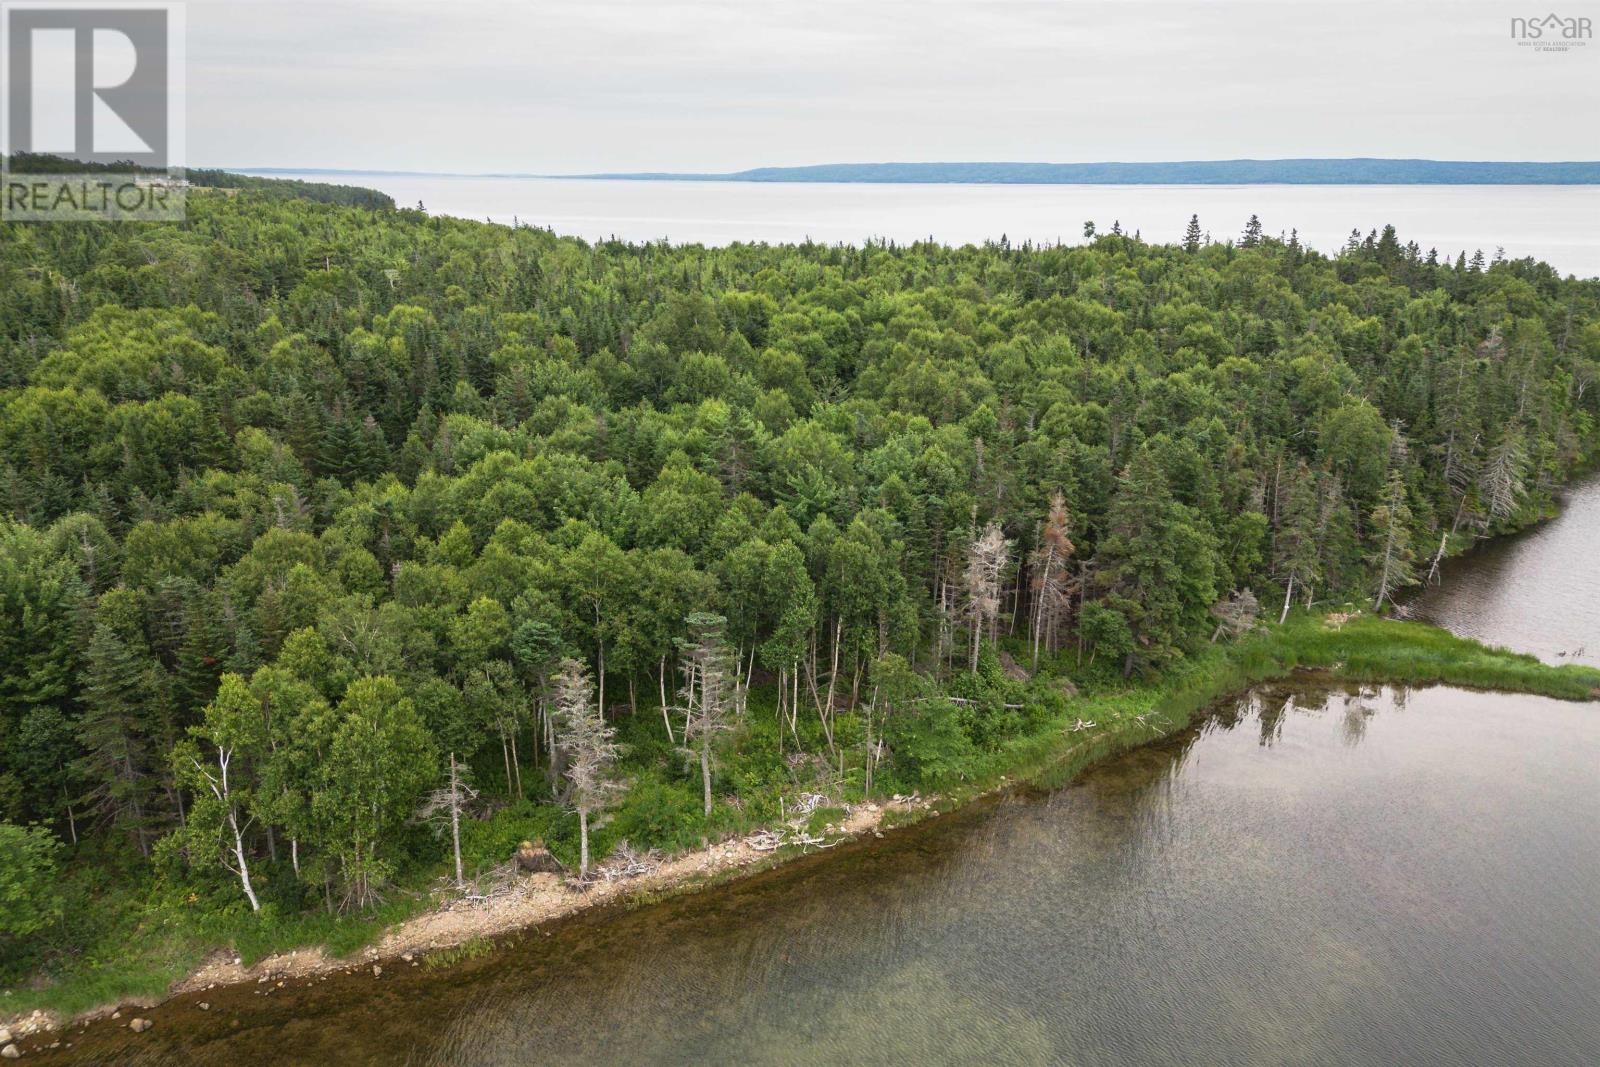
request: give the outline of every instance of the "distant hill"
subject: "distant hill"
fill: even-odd
[[[857,183],[1081,184],[1171,184],[1194,185],[1273,184],[1518,184],[1573,185],[1600,184],[1600,162],[1526,162],[1350,158],[1342,159],[1223,160],[1217,161],[1066,163],[989,162],[869,163],[759,168],[727,173],[616,173],[573,175],[569,177],[641,180]]]
[[[240,189],[272,196],[286,196],[315,201],[380,210],[394,210],[396,205],[392,197],[379,191],[359,186],[247,175],[218,169],[204,169],[190,168],[185,175],[194,185],[216,188]]]
[[[218,169],[188,168],[182,175],[195,187],[242,190],[273,197],[288,197],[381,210],[393,210],[396,204],[388,194],[364,187],[251,175]],[[59,174],[132,173],[165,174],[163,169],[136,166],[130,162],[94,163],[52,155],[21,152],[11,156],[5,164],[15,173],[33,175]]]

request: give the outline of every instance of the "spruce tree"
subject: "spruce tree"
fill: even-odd
[[[1256,214],[1252,214],[1247,222],[1241,237],[1240,246],[1244,248],[1253,248],[1259,245],[1263,236],[1263,228],[1259,218]]]
[[[1192,214],[1187,226],[1183,242],[1183,247],[1185,251],[1191,254],[1198,252],[1202,242],[1202,232],[1197,214]]]
[[[1379,502],[1371,515],[1376,547],[1371,559],[1376,575],[1374,610],[1381,610],[1386,602],[1391,604],[1396,591],[1415,582],[1413,566],[1415,556],[1412,544],[1412,514],[1407,501],[1407,490],[1401,473],[1395,469],[1390,474],[1380,495]]]
[[[1186,635],[1204,623],[1209,607],[1215,600],[1216,540],[1192,509],[1177,501],[1150,448],[1137,451],[1118,483],[1107,517],[1107,533],[1098,551],[1095,570],[1112,593],[1132,609],[1127,621],[1137,643],[1125,653],[1124,673],[1132,674],[1141,648],[1145,658],[1154,661],[1164,660],[1178,651]]]
[[[79,738],[84,754],[76,772],[90,786],[85,801],[92,817],[133,839],[142,855],[149,856],[154,817],[156,781],[147,721],[151,707],[151,665],[108,620],[97,621],[88,651]]]
[[[1302,592],[1309,602],[1312,588],[1318,577],[1320,557],[1317,530],[1319,515],[1315,481],[1303,462],[1296,468],[1280,514],[1274,540],[1274,564],[1278,577],[1286,586],[1279,622],[1284,622],[1296,591]]]

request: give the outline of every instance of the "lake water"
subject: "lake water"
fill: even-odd
[[[1449,256],[1503,247],[1510,258],[1530,256],[1550,263],[1564,273],[1600,277],[1600,186],[1135,186],[859,184],[642,181],[439,177],[374,174],[284,174],[274,175],[379,188],[407,207],[422,202],[431,212],[508,223],[514,219],[586,239],[658,240],[723,245],[738,241],[851,243],[882,237],[902,243],[928,238],[955,245],[1008,237],[1014,243],[1077,243],[1086,219],[1107,231],[1114,221],[1154,242],[1178,242],[1192,213],[1218,240],[1238,236],[1250,214],[1257,213],[1270,234],[1297,229],[1303,242],[1323,252],[1337,252],[1354,228],[1363,234],[1393,222],[1402,238]]]
[[[155,1009],[149,1034],[97,1023],[64,1059],[114,1063],[502,1065],[555,1062],[666,1064],[1221,1064],[1592,1065],[1600,1062],[1600,707],[1531,697],[1435,688],[1332,687],[1302,682],[1262,686],[1179,736],[1102,764],[1065,789],[996,796],[957,813],[697,894],[634,910],[598,909],[528,934],[502,952],[438,973],[398,965],[262,995],[256,987],[205,992]],[[1544,574],[1593,576],[1592,536],[1573,536],[1600,499],[1600,482],[1574,492],[1566,519],[1457,562],[1449,583],[1475,586],[1492,636],[1515,646],[1523,610],[1503,607]],[[1593,626],[1592,588],[1572,580],[1548,584],[1546,613],[1574,644]]]
[[[1549,522],[1512,536],[1490,540],[1441,566],[1441,580],[1407,601],[1403,613],[1444,627],[1464,636],[1534,654],[1551,664],[1580,663],[1600,667],[1600,563],[1594,554],[1600,543],[1600,475],[1590,475],[1567,492],[1561,514]]]

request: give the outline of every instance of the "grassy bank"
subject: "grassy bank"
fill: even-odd
[[[1413,685],[1446,684],[1582,700],[1600,695],[1600,670],[1576,666],[1551,667],[1530,656],[1493,649],[1425,624],[1373,618],[1301,615],[1227,645],[1205,647],[1151,679],[1129,682],[1094,673],[1081,678],[1076,696],[1050,701],[1050,714],[1034,714],[1017,733],[971,751],[942,777],[936,807],[946,811],[982,793],[1019,779],[1051,786],[1063,785],[1092,763],[1183,729],[1217,701],[1258,683],[1312,668],[1335,680]],[[94,925],[94,947],[35,988],[15,988],[0,998],[0,1019],[40,1008],[65,1018],[113,1002],[159,998],[217,946],[229,946],[247,962],[303,946],[318,945],[334,956],[369,945],[383,929],[429,907],[436,868],[412,870],[385,907],[370,915],[280,914],[270,906],[258,915],[211,905],[166,883],[128,887],[111,880],[76,903],[70,921]],[[638,813],[627,814],[610,833],[684,849],[690,836],[722,837],[776,819],[774,784],[750,779],[736,756],[723,776],[737,798],[719,805],[713,819],[682,819],[671,808],[653,809],[663,824],[652,832]],[[544,827],[558,852],[570,847],[561,830],[566,818],[551,804],[510,809],[473,828],[471,851],[484,860],[499,855],[505,841]],[[757,708],[749,736],[740,739],[752,765],[770,763]],[[860,781],[845,773],[840,779],[841,800],[861,801]],[[1040,675],[1027,684],[1031,692],[1059,691],[1060,679]],[[895,779],[884,777],[878,793],[895,788]]]
[[[1437,684],[1540,695],[1569,701],[1600,698],[1600,670],[1576,665],[1550,666],[1532,656],[1487,646],[1424,623],[1383,619],[1364,614],[1343,620],[1339,616],[1298,614],[1281,626],[1266,627],[1231,645],[1213,645],[1174,666],[1157,678],[1121,685],[1110,683],[1087,689],[1070,702],[1068,713],[996,749],[959,785],[942,791],[947,808],[1007,780],[1025,780],[1048,786],[1064,785],[1090,764],[1183,729],[1217,702],[1261,682],[1284,678],[1301,669],[1322,672],[1331,680],[1419,686]],[[1078,722],[1093,723],[1093,728],[1076,730]]]

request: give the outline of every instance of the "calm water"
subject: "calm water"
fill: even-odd
[[[1267,686],[1183,736],[1112,762],[1052,795],[1012,796],[861,846],[850,846],[747,881],[649,908],[593,914],[532,935],[502,954],[435,976],[401,965],[273,994],[212,991],[209,1014],[184,1001],[154,1011],[155,1029],[137,1039],[104,1023],[76,1041],[83,1058],[132,1063],[324,1063],[501,1065],[558,1062],[668,1064],[1592,1064],[1600,1060],[1600,717],[1593,706],[1455,691],[1325,690]]]
[[[139,1037],[104,1022],[46,1060],[105,1063],[502,1065],[557,1062],[665,1064],[1159,1064],[1582,1065],[1600,1064],[1600,707],[1529,697],[1434,689],[1332,688],[1302,683],[1261,687],[1183,735],[1106,763],[1061,791],[1005,796],[877,840],[851,845],[736,883],[639,910],[601,909],[526,935],[502,952],[438,974],[390,962],[381,981],[364,972],[260,996],[259,987],[213,991],[154,1009],[155,1029]],[[1596,634],[1595,542],[1600,523],[1600,480],[1574,493],[1561,520],[1456,562],[1442,590],[1423,598],[1431,618],[1514,646],[1559,651]]]
[[[1407,603],[1406,612],[1466,636],[1531,653],[1551,663],[1578,662],[1600,667],[1600,563],[1594,554],[1600,545],[1600,474],[1581,482],[1568,493],[1561,513],[1555,520],[1512,537],[1493,540],[1441,567],[1442,580]]]
[[[887,185],[783,183],[721,183],[299,174],[282,176],[379,188],[407,207],[422,202],[431,212],[508,223],[515,219],[587,239],[668,240],[723,245],[737,241],[859,243],[868,238],[888,238],[902,243],[930,237],[949,244],[979,243],[1006,235],[1015,243],[1077,242],[1086,219],[1109,231],[1113,220],[1153,241],[1179,241],[1191,213],[1218,239],[1237,237],[1251,213],[1259,214],[1269,233],[1298,229],[1303,242],[1326,253],[1340,249],[1354,227],[1364,233],[1392,222],[1402,237],[1451,257],[1480,248],[1490,255],[1502,245],[1512,259],[1530,255],[1580,276],[1600,276],[1600,187],[1482,186],[1075,186]]]

